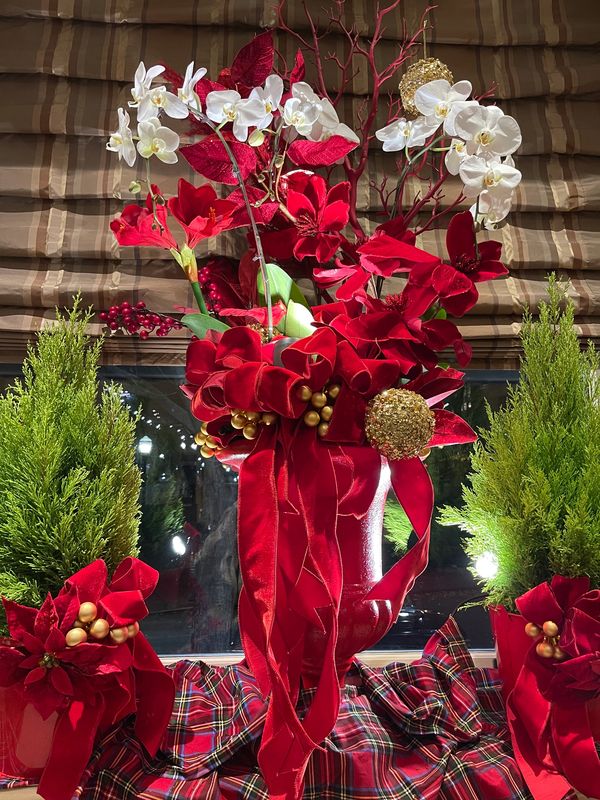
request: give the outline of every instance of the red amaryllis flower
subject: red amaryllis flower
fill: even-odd
[[[276,231],[266,231],[261,236],[264,249],[272,257],[282,260],[314,258],[320,263],[326,263],[331,260],[338,249],[343,238],[341,232],[347,223],[349,215],[349,182],[342,182],[329,189],[326,180],[320,176],[300,171],[287,176],[286,183],[287,190],[286,205],[288,212],[294,219],[294,223]]]
[[[133,204],[127,205],[119,216],[110,222],[110,226],[120,246],[155,246],[167,249],[178,248],[177,243],[168,227],[167,220],[167,210],[165,206],[157,204],[154,210],[152,196],[149,192],[144,206]],[[159,193],[157,188],[154,195]]]
[[[178,183],[178,195],[168,201],[169,210],[182,226],[186,233],[187,244],[192,250],[202,240],[213,236],[233,226],[232,216],[237,207],[236,203],[226,200],[219,199],[215,191],[210,185],[206,184],[199,187],[195,187],[184,179],[180,179]]]
[[[446,245],[450,260],[450,264],[441,264],[430,272],[420,268],[411,273],[410,280],[416,284],[429,283],[436,291],[440,299],[440,304],[450,313],[455,316],[462,316],[476,304],[479,296],[476,283],[488,281],[508,273],[506,267],[499,261],[502,247],[501,243],[494,241],[484,241],[476,245],[474,221],[470,213],[466,211],[455,215],[449,223],[446,238]]]

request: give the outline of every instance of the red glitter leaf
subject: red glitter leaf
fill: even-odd
[[[358,145],[338,134],[325,141],[315,142],[304,140],[297,140],[289,147],[288,154],[291,161],[298,166],[308,166],[312,167],[329,166],[343,158]]]
[[[290,74],[289,78],[290,86],[297,82],[304,80],[305,76],[305,63],[302,51],[298,48],[295,59],[294,66]]]
[[[196,172],[211,180],[229,185],[236,185],[237,181],[231,163],[223,145],[216,134],[207,137],[201,142],[181,148],[180,152]],[[239,165],[243,181],[256,169],[256,155],[252,147],[236,140],[230,140],[229,145]]]
[[[271,31],[266,31],[256,37],[239,51],[231,65],[230,74],[233,81],[253,87],[261,85],[273,69],[274,55],[274,49]]]

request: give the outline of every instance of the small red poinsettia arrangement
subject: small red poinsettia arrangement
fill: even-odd
[[[311,17],[312,40],[303,39],[292,67],[278,62],[270,31],[258,35],[214,80],[191,62],[183,76],[163,66],[137,67],[128,108],[119,108],[119,125],[106,146],[132,167],[139,156],[146,166],[144,203],[127,206],[111,226],[119,245],[160,247],[169,251],[189,281],[199,310],[187,310],[180,320],[194,335],[188,350],[185,390],[201,426],[197,439],[203,456],[230,462],[240,470],[238,539],[244,588],[240,603],[240,626],[247,660],[270,701],[258,760],[273,796],[299,797],[309,753],[331,732],[340,702],[335,650],[342,583],[335,517],[344,502],[356,518],[366,515],[360,470],[351,467],[358,451],[371,472],[389,468],[392,483],[419,541],[363,600],[386,602],[396,615],[408,588],[426,565],[433,492],[424,460],[431,447],[473,441],[476,435],[462,419],[444,408],[446,399],[462,385],[463,374],[438,362],[447,351],[464,367],[472,354],[455,321],[476,304],[479,284],[506,274],[499,242],[477,240],[477,232],[503,224],[521,176],[511,159],[522,138],[516,120],[472,94],[469,81],[455,82],[444,64],[440,78],[416,80],[421,62],[412,65],[411,97],[389,98],[384,88],[412,54],[424,28],[402,44],[396,57],[382,68],[374,54],[383,36],[385,18],[399,5],[397,0],[378,10],[369,49],[344,22],[340,3],[329,19],[329,30],[343,33],[350,51],[336,91],[330,93],[324,79],[323,39]],[[310,712],[301,720],[294,709],[300,683],[301,642],[289,639],[307,622],[321,629],[328,644]],[[338,110],[355,61],[362,61],[370,74],[371,91],[356,128],[339,119]],[[367,179],[370,152],[381,141],[387,176],[371,185],[381,202],[375,224],[360,218],[359,185]],[[175,165],[179,153],[200,177],[196,186],[181,177],[176,197],[166,198],[150,177],[153,159]],[[202,242],[236,229],[246,235],[238,265],[216,256],[199,265],[194,249]],[[419,236],[451,215],[444,254],[432,254],[419,247]],[[459,176],[461,190],[452,202],[442,202],[443,187],[450,176]],[[307,49],[316,67],[316,90],[306,80],[304,54]],[[411,204],[404,203],[410,181],[423,187]],[[376,130],[375,121],[385,102],[384,126]],[[474,204],[469,210],[456,211],[465,199]],[[311,285],[311,292],[301,291],[296,279]],[[176,120],[184,120],[185,132],[175,132]],[[298,38],[280,16],[280,27]],[[137,116],[137,126],[130,128],[130,112]],[[110,318],[118,328],[118,307]]]
[[[561,800],[574,787],[585,796],[594,797],[600,784],[600,760],[597,749],[600,738],[600,591],[591,589],[588,577],[569,578],[558,575],[520,596],[515,603],[520,614],[510,614],[502,607],[493,609],[492,617],[507,705],[507,716],[517,760],[533,796]]]
[[[56,597],[48,595],[40,609],[28,607],[3,599],[9,632],[9,637],[0,641],[0,689],[5,706],[23,714],[23,702],[30,703],[42,719],[48,721],[52,730],[49,754],[41,774],[26,776],[39,779],[38,793],[47,800],[65,800],[73,796],[99,735],[127,716],[136,714],[135,733],[150,755],[155,755],[171,715],[174,696],[174,683],[140,629],[139,622],[149,613],[145,601],[157,584],[158,572],[136,558],[127,558],[117,568],[110,581],[105,563],[98,559],[68,579]],[[8,774],[25,767],[18,763],[18,750],[3,742],[0,769]]]

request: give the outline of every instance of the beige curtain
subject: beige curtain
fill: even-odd
[[[143,299],[156,310],[170,311],[174,304],[192,304],[175,266],[162,252],[116,248],[107,224],[130,197],[126,188],[136,175],[105,150],[106,133],[114,128],[117,106],[127,104],[128,84],[139,61],[165,61],[181,71],[192,58],[215,75],[258,30],[274,22],[273,0],[168,0],[1,0],[0,17],[0,360],[19,361],[27,337],[51,317],[55,304],[67,304],[77,290],[99,310],[125,298]],[[493,236],[502,240],[510,278],[482,286],[480,303],[461,325],[475,349],[474,367],[515,367],[521,309],[544,296],[546,273],[557,268],[569,276],[582,336],[600,339],[600,23],[597,0],[436,0],[430,50],[449,65],[457,78],[469,78],[478,92],[495,83],[499,104],[519,120],[525,140],[516,162],[524,176],[508,226]],[[141,344],[129,338],[113,337],[107,349],[107,358],[116,363],[181,364],[185,340],[172,336]],[[389,18],[381,57],[392,53],[402,35],[402,16],[414,27],[426,4],[421,0],[408,0]],[[393,160],[374,150],[370,174],[363,177],[359,199],[361,212],[368,221],[377,207],[369,182],[394,168]],[[346,15],[366,37],[373,30],[374,0],[346,0]],[[341,108],[347,121],[369,87],[364,72],[356,76]],[[158,167],[154,176],[166,194],[174,192],[177,175],[191,177],[182,163],[176,168]],[[228,236],[208,241],[208,251],[238,254],[241,239]],[[294,29],[305,30],[306,22],[300,1],[288,0],[287,21]],[[443,230],[423,235],[422,246],[444,253]],[[278,48],[291,59],[296,44],[278,35]],[[317,17],[327,0],[309,0],[309,6]],[[342,39],[332,44],[343,53]]]

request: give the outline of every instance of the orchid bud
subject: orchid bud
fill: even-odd
[[[253,147],[259,147],[263,144],[265,139],[265,135],[263,131],[256,128],[250,135],[248,139],[248,144]]]
[[[141,192],[142,188],[141,184],[137,181],[133,180],[129,185],[128,189],[130,193],[135,194],[137,194]]]

